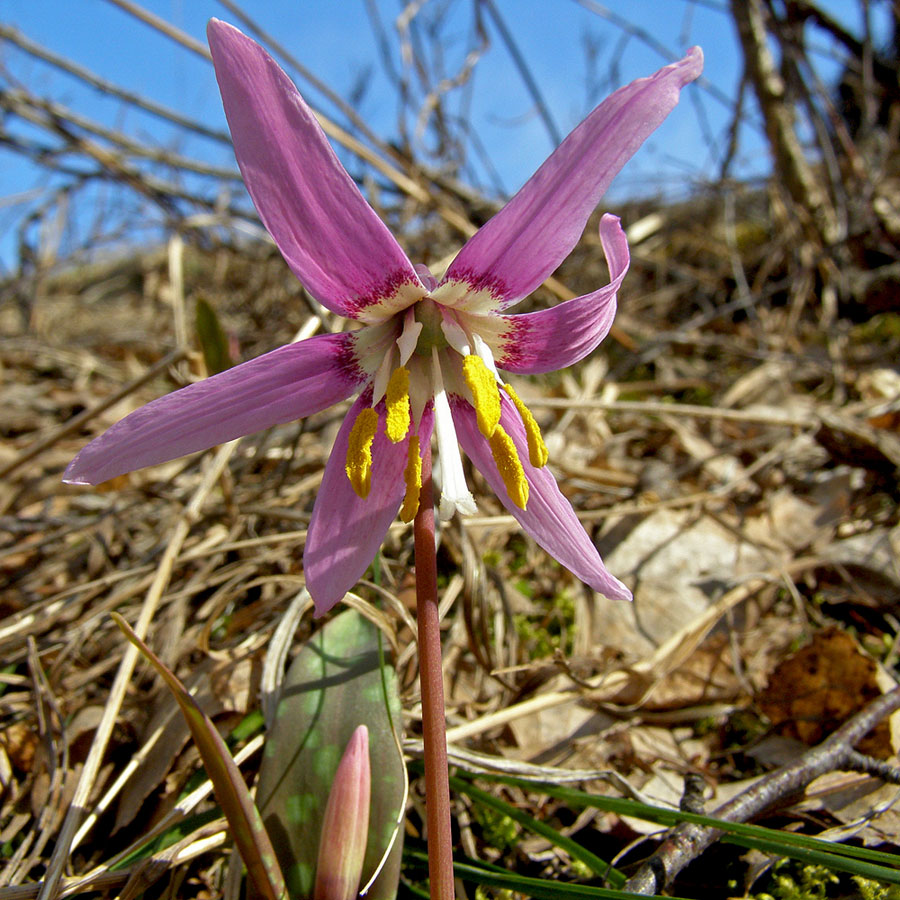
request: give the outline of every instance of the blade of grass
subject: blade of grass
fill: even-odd
[[[742,846],[751,847],[770,853],[805,860],[810,852],[817,855],[816,862],[837,869],[900,885],[900,859],[897,855],[857,846],[829,842],[812,836],[770,829],[763,826],[725,821],[709,816],[654,806],[628,799],[591,794],[571,788],[545,783],[536,783],[509,776],[492,776],[489,780],[521,787],[562,800],[574,808],[591,807],[656,823],[667,827],[685,822],[713,827],[724,832],[723,840]],[[854,860],[866,867],[865,871],[857,870]]]
[[[796,846],[787,847],[779,840],[766,840],[741,838],[726,835],[722,838],[723,842],[754,849],[777,856],[784,856],[801,861],[818,865],[838,871],[900,886],[900,873],[897,869],[877,865],[849,856],[833,852],[831,848],[837,845],[829,845],[823,841],[829,850],[814,850]],[[781,832],[772,832],[780,837]]]
[[[557,900],[561,898],[594,898],[601,900],[684,900],[678,897],[639,894],[613,889],[580,884],[574,884],[520,875],[474,860],[454,861],[454,875],[458,878],[471,883],[514,891],[539,900]],[[405,856],[418,862],[428,859],[423,851],[416,850],[408,850]]]
[[[891,867],[900,867],[900,859],[897,855],[862,847],[826,841],[813,836],[770,829],[764,826],[725,821],[711,816],[652,806],[632,800],[593,795],[581,791],[545,784],[540,787],[540,791],[574,805],[589,806],[654,822],[667,826],[687,822],[714,827],[732,836],[750,840],[771,841],[777,839],[782,845],[829,852],[834,854],[861,859]]]
[[[575,859],[586,865],[597,875],[603,878],[616,887],[623,885],[627,879],[625,875],[616,869],[609,863],[588,850],[571,838],[564,835],[551,826],[538,820],[527,813],[455,776],[450,776],[450,786],[452,790],[466,795],[481,805],[488,807],[508,817],[525,828],[544,837]]]
[[[239,770],[232,759],[223,740],[212,722],[199,707],[177,678],[136,634],[120,615],[113,611],[112,617],[129,640],[145,657],[168,686],[184,715],[213,786],[216,798],[229,823],[236,844],[249,876],[263,900],[284,900],[287,896],[284,880],[268,835]]]

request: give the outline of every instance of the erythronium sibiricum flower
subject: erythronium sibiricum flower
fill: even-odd
[[[610,283],[588,294],[530,314],[507,315],[504,311],[536,289],[570,253],[611,179],[676,105],[681,89],[702,72],[702,52],[694,47],[685,58],[617,91],[595,109],[562,143],[512,199],[465,244],[438,283],[424,266],[414,266],[343,168],[312,113],[288,77],[259,45],[228,24],[212,19],[207,33],[238,163],[256,210],[293,272],[322,306],[359,324],[358,330],[317,336],[278,349],[157,400],[134,412],[85,447],[66,469],[65,481],[91,484],[311,414],[356,395],[335,442],[312,513],[304,553],[306,584],[320,614],[334,606],[365,572],[396,515],[411,522],[418,506],[423,448],[435,433],[442,478],[440,512],[443,517],[476,511],[463,471],[460,445],[526,533],[581,580],[611,599],[630,599],[630,591],[606,570],[597,550],[546,467],[547,451],[536,421],[500,372],[541,373],[567,367],[588,355],[609,332],[630,255],[618,217],[604,215],[598,228],[611,275]]]

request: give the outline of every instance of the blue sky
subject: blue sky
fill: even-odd
[[[211,65],[105,0],[4,0],[3,20],[50,50],[90,68],[99,75],[211,125],[226,128]],[[653,71],[668,60],[657,50],[605,20],[588,0],[496,0],[496,4],[539,86],[559,132],[564,135],[612,88]],[[367,87],[358,106],[362,116],[381,137],[396,134],[397,95],[385,74],[364,0],[244,0],[241,7],[333,90],[345,97],[362,82]],[[514,192],[554,146],[491,19],[484,18],[491,44],[475,68],[467,106],[459,93],[448,105],[451,112],[465,111],[466,120],[486,150],[505,193]],[[695,87],[622,173],[611,192],[613,199],[654,193],[683,194],[694,184],[716,177],[729,111],[701,85]],[[738,46],[723,3],[712,0],[609,0],[603,6],[644,31],[674,57],[694,43],[702,45],[706,58],[705,79],[722,93],[733,97],[740,75]],[[181,152],[221,164],[234,165],[228,149],[207,141],[173,136],[169,129],[0,42],[3,66],[9,74],[32,90],[144,141],[177,147]],[[144,0],[142,5],[201,42],[211,15],[233,22],[235,17],[217,0]],[[472,0],[454,0],[442,46],[450,73],[464,54],[472,27]],[[42,175],[0,147],[0,198],[8,198],[42,183]],[[738,171],[744,175],[765,172],[768,162],[764,144],[751,124],[745,131]],[[393,25],[402,3],[374,0],[382,19],[395,65],[400,65],[398,32]],[[340,121],[342,117],[316,91],[297,78],[306,99]],[[589,90],[590,68],[584,47],[590,42],[597,49],[595,95]],[[0,219],[0,261],[8,257],[12,239]],[[493,183],[480,165],[470,176],[488,187]],[[607,80],[614,62],[614,82]]]

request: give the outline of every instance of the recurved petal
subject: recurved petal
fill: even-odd
[[[466,324],[489,344],[498,368],[518,373],[531,374],[558,370],[578,362],[594,350],[610,331],[617,308],[617,294],[629,266],[630,256],[626,237],[616,216],[607,214],[600,220],[600,237],[610,270],[611,282],[594,292],[560,303],[553,307],[527,314],[478,316],[463,313]]]
[[[570,134],[506,206],[470,238],[450,266],[443,282],[433,295],[441,303],[476,312],[505,308],[527,296],[558,267],[579,240],[588,218],[616,174],[677,104],[681,88],[699,76],[704,62],[700,48],[693,48],[683,60],[665,67],[648,78],[639,79],[613,93]]]
[[[336,438],[313,509],[304,552],[304,566],[307,588],[314,601],[316,615],[321,615],[331,609],[360,578],[374,558],[391,523],[397,515],[405,493],[404,472],[407,466],[409,436],[396,445],[385,435],[383,403],[379,405],[379,428],[371,448],[372,464],[370,493],[362,500],[353,490],[345,469],[349,435],[359,412],[369,404],[372,395],[367,390],[351,408]],[[431,439],[432,413],[428,408],[423,414],[418,431],[421,446]]]
[[[524,530],[545,550],[587,585],[613,600],[632,600],[632,595],[628,588],[608,572],[595,546],[579,521],[570,503],[561,493],[555,479],[546,466],[537,469],[529,463],[526,436],[517,412],[510,401],[504,396],[502,402],[501,426],[514,440],[529,486],[529,497],[524,511],[511,502],[486,440],[479,431],[474,410],[467,402],[458,397],[453,398],[452,407],[460,442],[465,452],[488,482],[506,508],[518,521]]]
[[[408,259],[383,222],[369,206],[338,159],[315,118],[289,78],[259,45],[231,26],[213,18],[208,27],[208,38],[236,155],[247,188],[261,218],[293,272],[316,299],[335,313],[369,322],[380,321],[426,293]]]
[[[353,333],[320,335],[298,343],[287,345],[200,382],[188,386],[156,400],[128,415],[86,446],[67,467],[63,481],[76,484],[94,484],[145,466],[157,464],[317,412],[349,397],[367,378],[355,359]]]

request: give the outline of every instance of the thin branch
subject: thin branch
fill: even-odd
[[[880,722],[900,707],[900,688],[896,688],[872,702],[820,744],[804,753],[799,759],[763,777],[746,790],[718,808],[712,815],[727,822],[744,822],[758,815],[768,808],[797,792],[819,776],[858,762],[853,746]],[[674,828],[657,851],[624,886],[624,890],[642,894],[659,893],[666,888],[680,871],[710,846],[723,832],[711,827],[684,823]]]
[[[512,35],[492,0],[481,0],[482,5],[486,8],[492,19],[526,87],[543,122],[554,147],[560,144],[563,138],[552,116],[542,93]]]
[[[67,123],[106,141],[132,156],[200,175],[226,181],[242,182],[240,173],[237,169],[217,166],[177,154],[163,148],[140,143],[121,133],[108,128],[56,102],[36,97],[20,90],[7,90],[0,98],[0,106],[25,118],[35,124],[45,124],[46,119],[39,119],[30,114],[29,109],[38,109],[54,120]]]
[[[227,145],[231,145],[231,139],[227,132],[211,128],[201,122],[186,117],[174,110],[125,89],[97,75],[88,69],[54,53],[26,37],[17,29],[0,23],[0,39],[6,40],[26,53],[47,63],[83,81],[100,92],[113,96],[148,113],[194,133]]]

